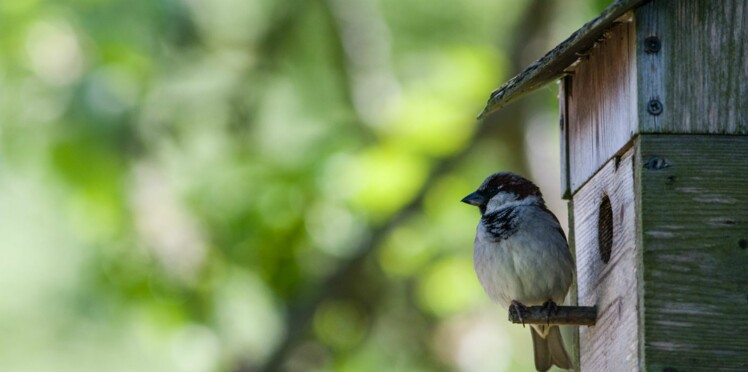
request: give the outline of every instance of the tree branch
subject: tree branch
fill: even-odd
[[[289,307],[290,311],[287,320],[287,333],[259,371],[273,371],[278,370],[290,351],[301,341],[311,321],[317,307],[324,301],[344,294],[346,285],[362,275],[364,265],[367,259],[389,235],[389,233],[420,211],[425,197],[431,186],[465,160],[470,154],[477,143],[487,140],[499,140],[514,154],[518,156],[517,168],[524,168],[526,164],[523,145],[524,125],[526,114],[521,102],[500,112],[490,115],[476,127],[468,146],[449,157],[439,160],[432,169],[428,177],[422,184],[415,197],[384,224],[372,230],[369,238],[361,241],[354,250],[355,255],[340,263],[336,271]],[[521,36],[514,40],[512,50],[512,70],[518,71],[524,67],[521,56],[527,44],[542,34],[543,22],[549,12],[544,0],[534,0],[526,9],[522,19],[518,22],[515,30],[511,34]]]

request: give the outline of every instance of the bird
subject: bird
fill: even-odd
[[[575,276],[575,264],[563,230],[556,216],[547,208],[540,189],[528,179],[510,172],[498,172],[487,177],[477,190],[464,197],[461,201],[479,208],[481,217],[477,227],[474,243],[474,268],[481,285],[491,299],[506,308],[543,305],[549,312],[557,309],[557,304],[563,302]],[[533,344],[535,368],[539,371],[546,371],[555,365],[563,369],[573,369],[573,364],[565,348],[558,325],[530,325]]]

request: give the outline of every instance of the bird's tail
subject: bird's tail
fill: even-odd
[[[555,365],[563,369],[573,369],[573,364],[564,346],[562,337],[558,326],[541,326],[539,330],[531,326],[531,331],[533,343],[535,366],[538,371],[545,372]]]

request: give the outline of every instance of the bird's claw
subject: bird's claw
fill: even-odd
[[[510,311],[514,311],[517,315],[517,317],[520,321],[523,327],[525,327],[524,319],[522,315],[522,311],[526,310],[527,308],[525,305],[515,300],[512,300],[510,307]]]
[[[552,300],[547,300],[542,306],[546,313],[547,325],[550,325],[550,316],[552,312],[554,315],[558,314],[559,308],[557,304]]]

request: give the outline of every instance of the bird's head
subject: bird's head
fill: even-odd
[[[468,204],[476,206],[480,209],[482,215],[486,213],[500,208],[506,204],[514,202],[543,203],[542,194],[539,188],[529,180],[516,174],[508,172],[500,172],[491,175],[484,181],[476,191],[464,197],[461,201]]]

